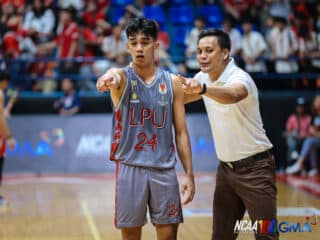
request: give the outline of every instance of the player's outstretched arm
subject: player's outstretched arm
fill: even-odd
[[[124,70],[119,68],[112,68],[108,70],[107,71],[107,72],[100,77],[98,79],[96,85],[97,90],[102,93],[108,91],[110,91],[112,101],[114,106],[117,107],[119,103],[122,96],[122,94],[126,84],[126,78]]]
[[[195,193],[194,176],[192,162],[192,156],[189,135],[187,128],[184,104],[184,93],[182,89],[179,85],[179,82],[176,75],[172,75],[173,83],[174,100],[173,105],[173,118],[175,130],[176,143],[178,154],[184,169],[185,175],[180,185],[181,200],[182,204],[186,204],[192,201]]]
[[[4,95],[2,91],[0,91],[0,129],[1,137],[5,139],[9,147],[13,149],[13,147],[14,149],[16,144],[14,139],[11,135],[9,128],[7,124],[4,112]]]

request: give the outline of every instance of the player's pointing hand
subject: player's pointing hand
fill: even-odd
[[[111,70],[109,71],[98,78],[96,85],[96,87],[99,92],[103,92],[108,91],[113,89],[117,89],[120,85],[121,77],[119,74],[114,71]]]

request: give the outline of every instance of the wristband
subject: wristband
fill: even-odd
[[[202,95],[206,93],[207,89],[207,87],[205,83],[203,83],[201,92],[199,92],[199,95]]]

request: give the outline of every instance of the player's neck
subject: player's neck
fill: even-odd
[[[144,82],[148,84],[152,82],[155,77],[156,71],[156,66],[153,64],[147,67],[140,67],[134,64],[133,63],[133,68],[135,72]]]

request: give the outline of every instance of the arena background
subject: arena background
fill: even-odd
[[[258,60],[266,63],[267,71],[251,74],[259,90],[259,101],[262,118],[267,134],[274,146],[273,151],[277,167],[277,185],[278,223],[287,228],[281,228],[281,240],[318,240],[320,233],[320,176],[288,175],[283,172],[287,166],[286,153],[285,125],[289,115],[294,112],[298,97],[305,97],[309,114],[314,97],[320,94],[320,70],[312,63],[320,58],[320,3],[316,0],[194,0],[44,0],[0,0],[0,71],[9,74],[11,83],[6,95],[7,100],[18,92],[18,98],[7,120],[13,136],[17,139],[17,149],[7,151],[2,184],[0,188],[0,195],[4,197],[5,203],[0,205],[0,240],[120,240],[120,232],[113,225],[115,189],[114,163],[109,160],[110,139],[112,112],[109,93],[101,94],[95,90],[95,81],[109,66],[123,66],[130,61],[112,60],[103,49],[104,38],[115,36],[114,30],[120,25],[122,29],[130,17],[141,15],[154,19],[159,23],[165,54],[156,63],[170,72],[191,77],[199,70],[188,66],[186,37],[195,24],[196,17],[202,16],[206,23],[205,27],[223,28],[225,19],[231,19],[232,27],[244,37],[243,20],[251,21],[253,30],[263,35],[265,41],[276,26],[273,21],[285,21],[299,41],[298,49],[286,59],[297,62],[299,69],[290,73],[277,73],[273,62],[280,59],[271,57],[271,46]],[[199,240],[210,239],[212,223],[212,202],[215,183],[215,171],[218,164],[210,128],[203,102],[186,105],[188,126],[191,141],[196,185],[196,194],[193,202],[183,207],[185,222],[179,228],[178,240]],[[60,84],[64,78],[71,78],[81,99],[80,112],[72,116],[62,116],[53,108],[54,102],[63,95]],[[82,35],[77,39],[79,54],[68,56],[60,51],[64,42],[58,40],[62,37],[61,13],[71,13],[75,35]],[[143,228],[143,240],[157,239],[151,222]],[[27,26],[26,22],[32,15],[43,16],[45,11],[49,17]],[[306,44],[307,53],[300,42],[308,40],[305,29],[315,41],[315,35],[319,44]],[[239,17],[232,15],[228,9],[244,4],[246,10],[239,12]],[[238,236],[240,240],[254,240],[253,233],[244,231]],[[52,24],[52,29],[45,34],[35,35],[32,27],[40,30]],[[244,68],[246,63],[239,52],[233,56],[238,65]],[[46,49],[41,45],[53,41],[57,43],[52,49]],[[179,180],[183,177],[182,167],[178,160],[177,169]],[[34,8],[37,3],[43,7],[38,13]],[[85,45],[91,40],[95,48],[89,48]],[[293,47],[289,42],[286,46]],[[227,130],[232,131],[233,125]]]

